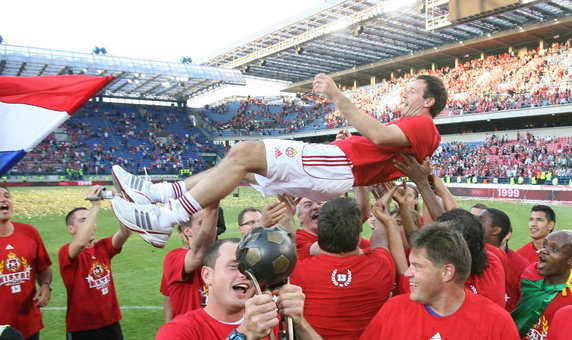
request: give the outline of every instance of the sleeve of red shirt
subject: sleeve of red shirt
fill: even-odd
[[[168,288],[173,282],[182,281],[186,279],[184,276],[184,262],[186,254],[190,250],[186,249],[179,248],[173,250],[166,255],[163,262],[163,272],[160,291],[165,297],[170,295]]]

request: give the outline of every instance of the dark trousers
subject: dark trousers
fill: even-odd
[[[117,322],[114,324],[100,328],[92,330],[73,332],[67,332],[67,340],[123,340],[123,336],[120,324]]]

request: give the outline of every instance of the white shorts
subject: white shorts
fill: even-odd
[[[321,144],[312,144],[296,141],[273,139],[263,140],[265,145],[267,165],[267,177],[255,175],[256,180],[258,185],[252,184],[264,197],[284,193],[297,197],[306,197],[316,201],[323,201],[339,196],[352,189],[354,178],[350,161],[345,155],[340,148],[335,145]]]

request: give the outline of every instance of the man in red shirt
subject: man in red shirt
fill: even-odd
[[[22,333],[26,339],[39,339],[39,332],[43,327],[40,307],[45,307],[49,303],[50,297],[52,277],[51,261],[44,245],[37,230],[32,226],[11,221],[13,213],[13,203],[11,194],[8,188],[0,185],[0,324],[4,325],[8,324]],[[40,287],[36,290],[36,281]]]
[[[556,217],[553,209],[545,205],[536,205],[532,207],[530,214],[528,228],[532,241],[526,244],[516,251],[516,252],[526,259],[531,263],[538,262],[539,258],[538,251],[542,248],[544,240],[554,229],[556,221]]]
[[[388,227],[389,237],[382,236],[381,227],[375,228],[372,235],[371,250],[362,251],[358,246],[362,228],[361,211],[353,198],[335,198],[325,203],[321,209],[317,234],[320,255],[310,256],[306,253],[298,253],[298,261],[291,277],[291,283],[301,286],[306,296],[305,316],[314,329],[325,339],[357,339],[370,320],[389,297],[396,277],[395,265],[388,249],[388,243],[393,242],[393,246],[401,246],[401,239],[396,226]]]
[[[506,304],[505,308],[510,312],[516,307],[520,298],[520,282],[522,273],[528,265],[528,261],[517,253],[507,247],[505,251],[500,249],[501,244],[511,229],[510,218],[503,212],[497,209],[491,208],[486,208],[479,213],[477,217],[485,229],[485,241],[503,254],[506,258],[505,274],[506,274],[505,286],[506,292]]]
[[[457,208],[446,212],[438,218],[438,222],[449,222],[452,229],[460,232],[463,236],[469,248],[471,255],[471,273],[466,282],[466,286],[475,294],[483,295],[488,298],[493,302],[504,308],[506,304],[505,301],[505,271],[502,263],[495,254],[485,248],[484,229],[479,221],[468,211]]]
[[[562,230],[550,234],[546,238],[539,254],[539,262],[530,264],[523,273],[521,286],[522,296],[517,308],[511,313],[523,339],[543,339],[552,331],[551,324],[555,314],[561,308],[572,304],[572,230]]]
[[[508,312],[484,297],[471,293],[465,286],[465,281],[469,276],[471,268],[471,254],[463,237],[443,222],[421,228],[410,240],[411,252],[409,257],[410,265],[405,274],[409,281],[410,293],[397,296],[389,300],[380,310],[369,324],[359,339],[423,339],[518,340],[518,332]]]
[[[160,291],[164,296],[164,303],[165,323],[177,316],[191,310],[204,307],[207,301],[207,290],[201,278],[201,269],[206,249],[215,241],[217,233],[218,207],[208,207],[192,216],[189,222],[179,225],[179,234],[183,242],[184,248],[173,249],[165,257],[163,264],[163,273]]]
[[[431,155],[438,146],[441,138],[432,120],[446,104],[447,92],[441,81],[436,77],[424,75],[418,77],[403,94],[402,118],[385,125],[361,111],[338,88],[332,79],[324,74],[318,74],[314,81],[314,92],[325,95],[357,130],[362,136],[352,136],[334,141],[331,145],[311,144],[295,141],[267,139],[263,141],[241,142],[234,145],[222,162],[210,170],[173,184],[154,184],[139,179],[116,165],[112,170],[116,182],[126,198],[139,204],[133,204],[119,198],[112,200],[113,213],[123,223],[134,230],[143,233],[169,234],[173,225],[188,220],[190,215],[230,194],[242,179],[246,179],[261,191],[263,195],[286,194],[296,197],[305,197],[317,201],[322,201],[339,196],[354,187],[373,185],[403,176],[393,165],[393,159],[400,158],[400,153],[412,154],[419,162]],[[155,202],[170,202],[163,207],[146,204]]]
[[[69,212],[65,218],[67,229],[74,237],[73,241],[61,247],[58,254],[61,275],[67,291],[67,305],[66,320],[67,340],[124,339],[120,324],[121,314],[114,285],[111,269],[111,259],[121,251],[122,247],[132,232],[123,226],[112,236],[95,241],[96,231],[96,220],[101,207],[100,194],[102,189],[99,185],[88,188],[87,198],[91,203],[91,208],[76,208]]]
[[[196,309],[178,316],[161,327],[155,340],[216,340],[225,339],[240,340],[265,338],[278,324],[277,307],[280,315],[291,317],[298,337],[304,339],[318,339],[319,337],[303,316],[304,296],[299,286],[288,284],[272,292],[279,297],[275,303],[269,292],[253,296],[254,292],[253,284],[239,271],[236,259],[236,252],[239,239],[224,239],[215,242],[208,249],[204,259],[204,264],[201,275],[209,290],[209,300],[207,306],[201,309]]]

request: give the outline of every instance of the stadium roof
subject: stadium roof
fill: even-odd
[[[409,72],[409,67],[418,66],[424,59],[430,68],[433,60],[452,60],[456,57],[477,52],[503,49],[523,43],[551,38],[558,33],[561,39],[572,34],[572,25],[569,20],[572,13],[572,0],[557,0],[547,1],[521,0],[518,4],[488,12],[484,15],[471,17],[452,24],[442,19],[448,9],[448,0],[390,0],[349,0],[341,2],[287,26],[230,50],[203,63],[205,65],[240,69],[247,75],[264,78],[284,80],[294,83],[287,91],[308,91],[314,74],[321,72],[334,75],[337,81],[346,85],[353,85],[355,80],[361,85],[369,84],[372,76],[380,77],[398,69]],[[437,29],[426,29],[432,25]],[[406,7],[398,8],[398,3]]]
[[[246,81],[244,77],[238,70],[184,63],[163,62],[113,56],[102,52],[98,49],[97,53],[83,53],[1,44],[0,49],[0,76],[27,76],[77,74],[98,75],[104,76],[112,74],[116,76],[115,80],[103,90],[102,95],[110,97],[140,99],[177,101],[183,102],[192,97],[225,84],[240,85],[245,85]]]

